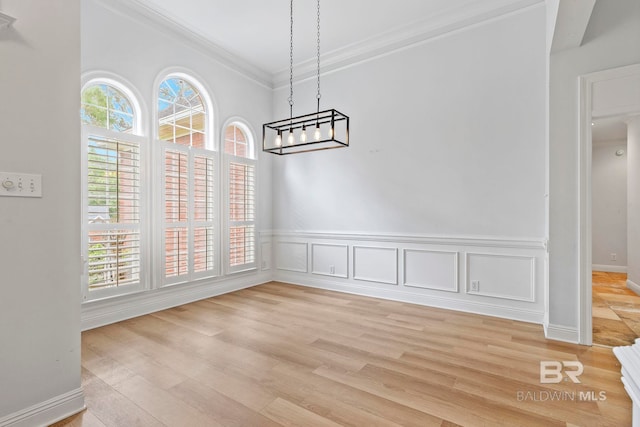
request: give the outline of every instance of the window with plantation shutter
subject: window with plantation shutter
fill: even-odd
[[[225,142],[227,189],[227,247],[228,251],[227,268],[229,272],[236,272],[256,268],[257,263],[256,254],[256,210],[255,193],[256,183],[255,162],[252,158],[252,146],[248,130],[238,122],[228,126],[225,130]]]
[[[143,184],[142,167],[142,148],[144,140],[135,135],[135,116],[131,101],[119,88],[100,81],[83,89],[81,117],[83,122],[83,139],[85,146],[83,154],[83,252],[84,264],[83,295],[86,300],[126,293],[140,289],[142,285],[142,262],[144,255],[142,246],[142,217],[141,188]]]
[[[163,224],[161,252],[163,284],[170,284],[187,282],[196,279],[218,275],[216,246],[217,242],[216,189],[217,160],[215,151],[207,149],[208,134],[207,130],[208,112],[200,90],[184,75],[167,77],[160,85],[158,96],[158,145],[161,149],[162,179],[162,198]]]

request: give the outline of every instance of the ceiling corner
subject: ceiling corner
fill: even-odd
[[[560,0],[555,25],[555,29],[551,49],[552,53],[578,47],[581,45],[585,33],[596,2],[596,0]]]

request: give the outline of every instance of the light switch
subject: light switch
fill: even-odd
[[[42,178],[40,174],[28,174],[9,172],[0,172],[0,196],[17,197],[42,197]]]

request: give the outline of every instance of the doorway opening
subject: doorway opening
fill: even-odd
[[[611,346],[631,345],[640,334],[640,297],[627,287],[627,169],[628,165],[627,146],[627,126],[624,117],[617,116],[592,120],[592,186],[592,338],[593,344]]]
[[[613,327],[612,321],[619,319],[626,325],[625,336],[640,336],[640,298],[627,289],[628,279],[613,274],[623,275],[621,262],[627,258],[627,252],[619,249],[612,250],[612,243],[602,242],[600,229],[593,229],[601,226],[602,213],[600,183],[594,181],[600,172],[600,156],[607,162],[606,156],[612,152],[605,142],[600,141],[599,131],[608,126],[618,127],[618,132],[631,117],[640,114],[640,64],[589,74],[580,78],[580,185],[579,252],[580,308],[579,343],[587,345],[595,343],[610,345],[626,345],[631,343],[624,341],[599,342],[593,339],[595,330],[600,331],[605,323]],[[626,157],[628,147],[619,145],[612,153],[618,157]],[[614,192],[621,197],[621,188],[610,189],[606,196],[611,196]],[[628,325],[621,319],[630,317],[629,312],[637,316],[637,321],[631,318]],[[625,227],[617,227],[617,233],[625,233],[624,241],[629,232]],[[610,142],[611,146],[622,143],[614,137]],[[624,243],[618,240],[616,248],[621,248]],[[599,271],[604,268],[615,269],[619,271]],[[614,220],[623,221],[621,213]],[[627,204],[626,199],[616,202]],[[610,305],[606,302],[607,298],[612,300]],[[613,334],[605,328],[604,333]],[[619,158],[618,166],[624,160]],[[630,190],[624,189],[624,195]],[[612,233],[609,229],[605,234]],[[638,307],[633,306],[637,301]]]

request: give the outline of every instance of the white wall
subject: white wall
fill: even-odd
[[[546,85],[546,11],[543,3],[322,76],[322,108],[336,108],[351,117],[350,148],[275,158],[273,174],[274,194],[275,265],[277,279],[346,291],[540,322],[544,312]],[[295,114],[314,111],[315,81],[308,81],[294,86]],[[278,118],[288,116],[288,86],[275,92],[274,109]],[[479,291],[471,290],[472,281],[480,281]],[[505,273],[501,278],[491,273],[500,270]],[[436,268],[440,259],[446,267]]]
[[[346,149],[278,158],[274,174],[274,229],[453,235],[500,236],[536,238],[544,236],[545,61],[545,9],[541,6],[478,25],[322,77],[322,108],[335,108],[351,117],[351,146]],[[295,86],[295,115],[314,110],[315,81],[309,81]],[[276,117],[288,116],[288,88],[280,88],[275,97]]]
[[[635,116],[627,122],[628,158],[628,240],[628,279],[637,289],[640,284],[640,116]]]
[[[627,148],[626,141],[606,141],[593,144],[592,165],[592,262],[594,270],[625,272],[627,265]],[[616,155],[617,150],[623,150],[625,154],[621,156]],[[615,254],[617,259],[613,260],[611,254]]]
[[[593,72],[640,62],[640,3],[636,0],[598,0],[581,47],[556,53],[551,57],[550,154],[550,311],[550,323],[577,331],[579,297],[579,264],[578,253],[579,193],[578,168],[579,154],[578,131],[578,76]]]
[[[0,131],[0,171],[42,174],[43,198],[0,198],[0,426],[13,421],[17,425],[42,425],[81,409],[84,404],[80,383],[80,230],[80,127],[79,123],[80,57],[80,0],[3,0],[0,6],[2,12],[17,18],[14,27],[0,32]]]
[[[258,158],[257,171],[258,198],[257,203],[257,231],[261,232],[271,228],[271,156],[261,152],[261,124],[271,119],[272,90],[233,69],[213,52],[174,28],[164,26],[151,16],[135,8],[129,9],[124,2],[97,0],[82,0],[82,61],[81,66],[83,75],[103,71],[114,73],[129,82],[140,94],[141,101],[146,108],[147,135],[154,135],[154,100],[159,78],[169,69],[179,69],[191,74],[207,88],[215,104],[214,111],[215,142],[219,148],[225,122],[234,118],[242,118],[254,133]],[[151,284],[152,290],[136,295],[111,301],[95,301],[84,304],[82,312],[83,328],[90,328],[240,288],[261,283],[270,279],[269,263],[266,270],[202,281],[184,286],[174,286],[169,289],[157,290],[157,284]],[[262,246],[258,240],[258,249]]]

